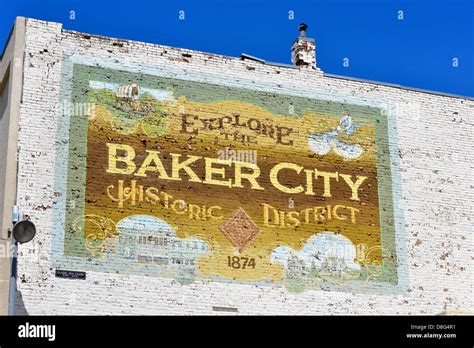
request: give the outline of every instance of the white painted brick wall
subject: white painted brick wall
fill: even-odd
[[[237,307],[240,314],[437,314],[447,309],[451,311],[473,311],[473,205],[474,200],[473,163],[473,142],[474,102],[468,99],[450,97],[355,81],[323,76],[322,72],[308,69],[299,70],[265,65],[255,62],[150,44],[125,41],[123,47],[112,46],[113,39],[93,37],[87,39],[74,32],[62,31],[61,25],[28,19],[27,24],[23,100],[20,117],[18,199],[23,211],[35,222],[38,232],[33,242],[20,246],[18,280],[17,313],[42,314],[214,314],[212,306]],[[221,283],[182,285],[170,279],[92,272],[87,272],[87,281],[55,278],[51,262],[51,231],[54,223],[53,210],[58,201],[66,198],[54,195],[55,157],[68,146],[55,141],[58,123],[54,108],[59,101],[60,80],[63,55],[72,54],[98,58],[120,66],[125,70],[149,66],[178,75],[182,79],[193,78],[222,84],[310,97],[328,94],[370,102],[379,101],[395,105],[395,136],[401,184],[395,187],[402,200],[403,226],[397,248],[406,255],[399,268],[408,273],[408,284],[401,294],[366,294],[309,290],[299,294],[288,293],[284,288],[261,287],[253,285],[232,285]],[[183,52],[193,54],[188,63],[178,60]],[[256,68],[248,71],[247,66]]]

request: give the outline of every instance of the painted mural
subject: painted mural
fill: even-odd
[[[381,109],[335,102],[108,69],[76,64],[73,72],[71,102],[94,106],[88,117],[70,117],[67,183],[67,204],[59,265],[83,262],[81,267],[101,271],[171,278],[183,284],[214,281],[286,287],[289,291],[300,292],[307,289],[350,290],[364,289],[374,283],[397,283],[397,275],[387,123]]]

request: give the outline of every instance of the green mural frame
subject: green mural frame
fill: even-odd
[[[243,101],[261,107],[278,114],[288,114],[288,105],[293,105],[295,118],[302,117],[305,110],[332,115],[340,115],[344,112],[348,112],[373,123],[375,127],[375,140],[377,147],[377,167],[380,221],[383,266],[381,275],[376,280],[397,285],[398,276],[397,263],[397,252],[393,201],[389,136],[388,124],[386,112],[382,108],[321,99],[288,95],[274,92],[257,91],[242,87],[230,87],[217,84],[192,81],[149,74],[126,71],[82,64],[72,64],[72,80],[67,82],[71,85],[70,103],[89,103],[89,81],[100,81],[122,85],[138,82],[142,87],[164,89],[172,87],[174,92],[189,99],[201,102],[210,102],[223,99]],[[74,231],[73,224],[76,216],[84,213],[85,201],[87,142],[88,123],[86,117],[71,117],[67,132],[69,141],[66,202],[74,202],[72,207],[67,203],[64,215],[65,221],[64,225],[63,254],[55,257],[55,264],[63,267],[71,263],[67,260],[84,260],[93,270],[104,270],[103,264],[92,257],[89,249],[85,248],[84,236]]]

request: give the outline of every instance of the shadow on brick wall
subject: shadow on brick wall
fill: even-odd
[[[16,293],[15,306],[15,314],[13,315],[20,316],[28,316],[29,314],[25,306],[22,295],[21,291],[17,291]]]

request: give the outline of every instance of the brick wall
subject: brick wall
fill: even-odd
[[[445,311],[472,311],[472,217],[473,188],[471,176],[473,167],[472,142],[474,101],[467,99],[444,96],[326,76],[320,70],[283,68],[251,61],[150,44],[92,36],[63,30],[60,24],[27,19],[23,97],[20,117],[19,146],[18,203],[36,224],[38,233],[33,241],[20,246],[18,278],[17,313],[42,314],[218,314],[214,307],[237,308],[239,314],[436,314]],[[69,139],[56,108],[62,97],[62,85],[67,84],[65,59],[72,56],[76,60],[114,69],[147,73],[153,70],[162,76],[316,99],[328,98],[359,105],[380,106],[389,111],[389,123],[397,255],[399,280],[396,292],[380,291],[369,292],[308,290],[301,293],[292,293],[283,288],[256,285],[219,282],[195,282],[186,286],[167,278],[88,271],[86,281],[56,278],[52,257],[55,246],[53,230],[61,230],[66,202],[57,183],[65,181],[67,173],[61,170],[68,156]]]

